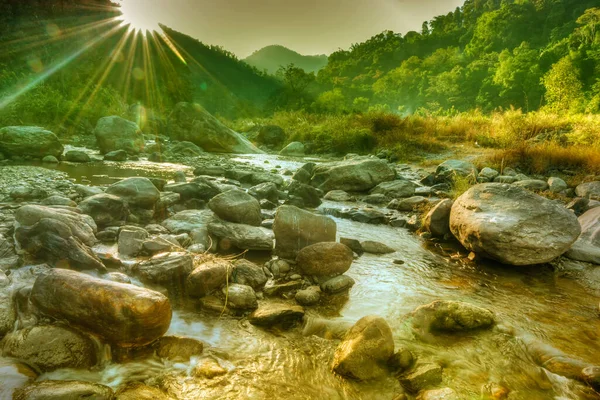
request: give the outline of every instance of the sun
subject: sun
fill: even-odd
[[[147,32],[160,31],[159,20],[159,16],[160,14],[156,7],[152,7],[147,0],[119,0],[120,10],[122,14],[119,18],[123,21],[123,25],[128,25],[132,30],[140,32],[144,34]]]

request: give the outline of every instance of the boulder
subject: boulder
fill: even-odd
[[[74,201],[66,197],[65,197],[58,195],[54,195],[46,198],[40,202],[41,205],[52,206],[60,206],[75,207],[78,205]]]
[[[259,200],[265,199],[270,201],[273,203],[277,204],[279,200],[279,192],[275,183],[269,182],[265,182],[252,187],[248,190],[248,194],[254,197]]]
[[[216,220],[208,224],[208,232],[212,235],[220,239],[219,243],[219,247],[224,250],[228,250],[233,247],[243,250],[248,250],[271,251],[273,248],[273,233],[269,230],[265,228]]]
[[[424,333],[447,332],[455,332],[489,328],[493,326],[495,322],[494,314],[489,310],[464,302],[454,301],[438,300],[426,305],[420,306],[412,313],[413,319],[413,326],[416,330]]]
[[[140,129],[137,124],[117,116],[107,116],[99,119],[95,128],[94,133],[98,146],[103,154],[119,150],[123,150],[130,154],[138,154],[144,150],[144,137]]]
[[[421,390],[437,385],[442,382],[442,368],[436,364],[419,364],[409,373],[400,378],[400,382],[404,388],[410,392],[415,393],[419,392]]]
[[[416,400],[460,400],[458,396],[454,390],[450,388],[444,388],[440,389],[425,390],[419,393]]]
[[[433,236],[442,237],[447,234],[450,234],[450,215],[453,203],[453,201],[449,199],[444,199],[432,208],[426,215],[424,220],[423,227],[426,231],[430,232]]]
[[[128,211],[127,205],[123,199],[117,196],[105,193],[102,193],[88,197],[78,204],[78,208],[85,214],[90,215],[98,226],[104,226],[114,224],[126,220],[129,212]]]
[[[231,222],[255,226],[260,226],[262,221],[260,202],[256,198],[241,190],[235,189],[227,191],[216,196],[211,199],[208,204],[209,208],[218,216],[222,219]]]
[[[116,400],[172,400],[172,397],[169,396],[157,387],[149,386],[143,383],[137,382],[130,382],[123,386],[118,389],[115,396]]]
[[[207,202],[222,191],[213,183],[205,180],[196,178],[194,181],[186,183],[176,183],[165,185],[164,190],[166,191],[178,193],[182,201],[193,199],[199,199]]]
[[[128,157],[127,151],[123,150],[114,150],[116,151],[111,151],[105,154],[103,158],[106,161],[126,161]]]
[[[253,312],[248,318],[250,323],[256,326],[268,328],[275,327],[279,327],[283,329],[289,329],[301,322],[304,316],[304,310],[302,307],[295,305],[288,305],[280,303],[265,303],[260,305],[258,309]]]
[[[280,126],[274,125],[255,126],[251,133],[255,137],[255,141],[264,145],[277,147],[281,146],[286,139],[286,135],[284,130]]]
[[[118,251],[120,255],[127,257],[136,257],[142,252],[144,242],[148,236],[148,232],[143,229],[135,226],[125,226],[119,230],[118,241]]]
[[[290,259],[295,259],[298,251],[303,248],[309,245],[321,242],[334,242],[336,239],[336,223],[329,217],[318,215],[305,211],[293,206],[281,206],[278,209],[274,219],[273,230],[276,240],[275,251],[280,257]]]
[[[487,167],[485,167],[480,171],[478,175],[478,179],[483,180],[487,182],[492,182],[496,177],[500,175],[498,171],[494,169]]]
[[[333,190],[340,190],[357,192],[361,192],[370,190],[383,182],[390,181],[395,178],[395,172],[386,161],[378,159],[353,159],[337,162],[320,164],[315,166],[313,175],[310,184],[326,192]]]
[[[184,284],[187,277],[194,269],[194,259],[191,254],[184,252],[173,252],[169,253],[162,253],[155,256],[134,266],[133,270],[135,274],[139,276],[143,282],[155,283],[180,287]]]
[[[191,157],[195,157],[200,155],[204,153],[204,150],[195,144],[191,142],[187,141],[181,141],[168,146],[164,154],[168,158]]]
[[[559,193],[563,191],[568,189],[568,185],[567,184],[563,179],[556,177],[550,177],[547,182],[549,190],[554,193]]]
[[[379,378],[385,375],[387,370],[386,367],[387,362],[394,353],[394,342],[391,329],[384,319],[376,316],[367,316],[362,318],[349,330],[344,339],[336,349],[332,366],[333,370],[338,374],[350,378],[360,380],[366,380]]]
[[[194,244],[202,244],[206,248],[210,248],[210,239],[208,233],[208,225],[214,218],[214,212],[207,210],[184,210],[163,221],[161,225],[174,234],[180,234],[184,233],[189,234]]]
[[[333,242],[322,242],[303,247],[298,253],[296,259],[298,267],[304,274],[312,276],[322,276],[326,277],[340,275],[346,272],[350,267],[353,261],[353,253],[351,249],[341,243]]]
[[[114,400],[114,392],[110,387],[95,383],[80,381],[54,381],[53,380],[36,382],[24,388],[15,390],[13,400],[79,400],[83,399],[94,400]]]
[[[186,281],[186,285],[187,293],[191,296],[198,297],[202,297],[219,288],[229,282],[231,282],[231,277],[235,266],[227,260],[215,259],[201,264],[191,272]]]
[[[268,279],[263,269],[259,266],[245,259],[239,259],[234,262],[235,269],[233,273],[233,282],[243,285],[247,285],[255,289],[260,290],[266,283]]]
[[[394,253],[396,250],[390,247],[383,243],[374,241],[364,241],[359,244],[361,244],[361,248],[365,253],[376,254],[385,254]]]
[[[352,196],[346,192],[342,190],[333,190],[328,192],[327,192],[324,197],[325,200],[327,200],[339,202],[346,202],[353,201],[355,200],[354,196]]]
[[[387,208],[400,211],[408,212],[416,210],[419,207],[425,205],[429,203],[428,199],[422,196],[414,196],[404,199],[395,199],[390,202],[387,206]]]
[[[401,179],[381,183],[371,190],[371,194],[375,195],[379,194],[387,197],[396,199],[401,198],[405,198],[414,196],[417,185],[410,181]]]
[[[456,176],[462,177],[473,176],[475,179],[478,176],[476,167],[471,163],[466,161],[458,160],[448,160],[437,166],[436,173],[435,172],[437,180],[452,180]]]
[[[51,155],[47,155],[42,158],[42,162],[48,164],[58,164],[59,162],[59,161],[56,157]]]
[[[305,207],[316,208],[322,203],[320,199],[320,192],[312,186],[298,182],[299,181],[292,181],[288,187],[288,191],[290,196],[295,196],[301,198],[303,203]]]
[[[131,178],[127,178],[113,184],[106,189],[105,193],[119,197],[124,201],[131,206],[143,208],[152,209],[160,198],[160,192],[152,182],[148,178],[138,177],[133,177]]]
[[[474,186],[458,198],[452,206],[450,218],[450,228],[454,236],[468,249],[483,256],[491,258],[506,264],[519,265],[526,265],[546,263],[561,255],[569,249],[581,232],[581,228],[574,214],[558,203],[544,198],[518,186],[496,183],[487,183]]]
[[[318,286],[310,286],[307,288],[302,290],[298,290],[295,296],[295,300],[301,305],[305,306],[309,306],[317,304],[320,300],[321,296],[321,288]]]
[[[60,157],[64,150],[63,146],[55,134],[41,127],[23,126],[8,126],[0,129],[0,153],[13,156],[29,156],[39,158],[49,155],[56,157]]]
[[[9,332],[13,331],[15,327],[15,322],[17,317],[15,300],[14,302],[13,288],[9,285],[9,281],[4,272],[0,272],[1,281],[0,282],[0,339]],[[0,389],[0,395],[2,392]]]
[[[340,275],[327,280],[325,282],[321,283],[320,288],[323,292],[330,294],[334,294],[345,291],[349,290],[355,283],[354,279],[346,275]]]
[[[58,326],[48,325],[44,326],[37,326],[9,333],[1,342],[2,356],[15,358],[26,362],[42,371],[47,372],[62,368],[85,369],[93,367],[96,363],[96,348],[94,342],[88,337],[70,328]]]
[[[567,257],[575,260],[597,264],[600,264],[600,207],[595,207],[585,213],[578,218],[582,229],[582,233],[566,254]]]
[[[192,357],[202,355],[204,347],[204,343],[196,339],[186,337],[174,336],[163,336],[155,343],[157,357],[168,359],[172,361],[179,361],[188,362]]]
[[[300,157],[305,155],[305,147],[303,143],[299,142],[291,142],[280,151],[279,154],[283,156],[298,156]]]
[[[596,200],[600,200],[600,181],[595,181],[591,182],[583,183],[576,187],[575,191],[578,196]]]
[[[177,104],[169,116],[168,121],[168,130],[172,139],[191,142],[210,152],[237,153],[245,154],[250,153],[263,153],[249,141],[241,135],[225,126],[198,104],[194,104],[182,102]]]
[[[527,189],[533,191],[544,191],[548,189],[549,187],[548,183],[543,180],[527,179],[525,180],[521,180],[514,183],[513,185]]]
[[[258,306],[256,295],[252,287],[246,285],[242,285],[234,283],[228,285],[223,289],[223,293],[226,297],[227,301],[227,306],[233,309],[239,309],[243,310],[252,309],[256,309]]]
[[[38,276],[31,291],[31,301],[43,313],[58,320],[66,320],[71,324],[80,326],[100,335],[106,342],[117,344],[123,347],[142,346],[152,342],[164,334],[169,328],[172,314],[170,302],[164,295],[154,291],[129,284],[119,283],[92,277],[78,272],[61,269],[55,269]]]
[[[87,163],[92,161],[90,157],[85,151],[77,150],[70,150],[65,153],[64,158],[66,161],[78,163]]]

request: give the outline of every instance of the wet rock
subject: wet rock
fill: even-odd
[[[395,372],[398,373],[406,371],[414,365],[415,359],[411,351],[405,348],[400,348],[389,358],[388,363],[389,368]]]
[[[96,347],[91,339],[76,331],[66,327],[46,325],[48,326],[38,326],[9,333],[1,342],[2,352],[3,357],[11,357],[22,360],[44,372],[51,371],[62,368],[86,369],[96,365]]]
[[[263,172],[254,172],[245,178],[241,180],[244,183],[250,183],[256,185],[263,183],[275,183],[278,187],[282,186],[284,182],[282,177],[280,175],[271,173]]]
[[[66,197],[61,196],[57,195],[53,195],[42,200],[40,204],[50,206],[60,206],[75,207],[78,205],[74,201]]]
[[[524,188],[528,190],[535,191],[543,191],[548,189],[549,187],[547,182],[542,180],[528,179],[524,180],[521,180],[514,183],[513,185]]]
[[[321,204],[320,195],[319,191],[312,186],[295,181],[292,181],[288,188],[289,196],[295,196],[301,198],[303,203],[305,207],[313,208],[317,208]]]
[[[566,256],[572,259],[596,264],[600,264],[600,207],[596,207],[586,212],[578,218],[582,229],[582,233],[566,254]]]
[[[87,163],[92,161],[90,157],[86,152],[79,150],[71,150],[66,152],[64,156],[66,161],[78,163]]]
[[[273,203],[277,204],[279,200],[279,192],[277,188],[277,185],[271,182],[266,182],[252,187],[248,190],[248,194],[254,197],[259,200],[266,199]]]
[[[417,393],[421,390],[438,385],[442,380],[442,368],[436,364],[422,364],[416,366],[414,370],[408,374],[400,378],[400,382],[405,389],[413,393]]]
[[[159,253],[169,252],[174,251],[179,247],[180,247],[178,243],[176,244],[161,237],[154,237],[145,240],[142,245],[143,252],[149,254],[153,255]]]
[[[404,198],[414,196],[417,185],[407,180],[401,179],[403,180],[395,180],[381,183],[372,189],[370,193],[374,195],[377,194],[383,195],[389,198],[395,198],[393,199]]]
[[[300,142],[291,142],[280,151],[279,154],[285,156],[304,156],[305,154],[305,145]]]
[[[119,150],[123,150],[130,154],[138,154],[144,150],[144,138],[142,133],[137,124],[117,116],[104,117],[99,119],[95,128],[94,133],[98,146],[103,154]]]
[[[400,200],[396,199],[391,201],[387,206],[387,208],[400,211],[408,212],[416,210],[419,207],[427,204],[430,202],[427,198],[420,196],[415,196]]]
[[[238,284],[250,286],[255,289],[262,289],[268,280],[262,268],[255,264],[245,259],[240,259],[233,262],[235,269],[233,273],[233,282]]]
[[[512,176],[506,176],[502,175],[496,177],[493,182],[498,183],[511,184],[517,182],[518,180],[516,177]]]
[[[560,178],[556,177],[550,177],[547,182],[549,190],[554,193],[559,193],[563,191],[568,189],[568,186],[566,182]]]
[[[118,400],[171,400],[171,398],[161,390],[158,388],[154,387],[138,382],[131,382],[120,388],[119,389],[116,394],[115,399]]]
[[[45,190],[28,185],[20,185],[13,188],[10,192],[10,197],[16,200],[33,200],[43,198],[49,194]]]
[[[14,329],[17,317],[15,305],[13,298],[13,291],[12,287],[8,286],[9,281],[4,272],[0,272],[1,283],[0,286],[0,339],[6,334]]]
[[[182,287],[187,277],[194,268],[193,255],[183,252],[174,252],[170,253],[162,253],[155,256],[148,260],[143,261],[135,266],[133,270],[144,282],[148,282]]]
[[[160,197],[160,192],[152,182],[148,178],[138,177],[134,177],[132,178],[127,178],[112,185],[106,189],[106,193],[119,197],[131,206],[152,209]]]
[[[386,218],[385,214],[377,210],[370,208],[364,207],[360,207],[362,208],[349,210],[346,214],[341,217],[352,219],[351,220],[364,223],[375,224],[381,224],[386,222]]]
[[[47,155],[42,158],[42,162],[46,164],[58,164],[59,162],[59,161],[55,156],[51,155]]]
[[[131,279],[126,274],[118,272],[110,272],[104,277],[114,282],[131,284]]]
[[[256,295],[252,287],[250,286],[233,283],[223,288],[223,292],[226,296],[227,300],[227,306],[233,309],[242,309],[240,310],[256,309],[258,306]]]
[[[47,155],[58,157],[63,153],[64,148],[55,134],[41,127],[23,126],[9,126],[0,129],[0,153],[16,156],[29,156],[38,158],[42,158]]]
[[[580,234],[581,229],[576,217],[561,205],[513,185],[490,183],[474,186],[457,199],[451,209],[450,228],[455,237],[468,249],[480,255],[494,259],[506,264],[519,265],[541,264],[552,260],[567,251]]]
[[[222,219],[231,222],[255,226],[260,226],[262,220],[260,204],[257,199],[241,190],[236,189],[222,193],[212,198],[208,204],[209,208],[218,216]]]
[[[583,380],[591,387],[596,391],[600,391],[600,367],[592,366],[591,367],[587,367],[583,369],[581,375]]]
[[[207,357],[200,360],[194,369],[193,375],[197,377],[205,378],[210,379],[227,374],[228,371],[219,364],[218,361],[211,357]]]
[[[204,345],[201,341],[191,338],[176,336],[164,336],[157,340],[156,349],[156,355],[161,358],[166,358],[172,361],[179,361],[188,362],[192,357],[201,355],[203,353]]]
[[[90,215],[98,226],[105,226],[126,220],[128,213],[127,204],[119,197],[104,193],[88,197],[81,202],[79,204],[78,208],[85,214]]]
[[[360,241],[356,239],[346,238],[341,237],[343,238],[340,238],[340,243],[345,245],[350,248],[353,252],[361,256],[364,252]]]
[[[273,227],[276,243],[275,250],[276,254],[283,258],[291,259],[295,259],[298,251],[303,248],[309,245],[321,242],[331,242],[336,240],[336,223],[330,218],[305,211],[293,206],[282,206],[277,210]]]
[[[186,281],[186,285],[187,293],[191,296],[198,297],[202,297],[219,288],[231,281],[231,277],[234,269],[234,265],[228,261],[219,259],[205,262],[200,265],[190,273]]]
[[[133,226],[126,226],[120,229],[118,237],[118,250],[121,255],[128,257],[134,257],[141,253],[143,246],[144,242],[148,236],[148,232],[141,228]]]
[[[600,181],[595,181],[591,182],[583,183],[576,187],[575,191],[577,196],[596,200],[600,200]]]
[[[26,205],[18,209],[15,214],[15,219],[18,224],[23,227],[30,227],[44,219],[57,220],[68,226],[74,236],[80,240],[85,244],[89,246],[95,244],[96,240],[94,233],[96,232],[97,226],[91,217],[77,212],[77,209],[61,208],[32,205]]]
[[[320,301],[321,295],[321,290],[319,286],[309,286],[308,288],[298,291],[295,296],[295,300],[301,305],[306,306],[311,306],[316,304]]]
[[[10,269],[19,266],[19,257],[16,252],[13,242],[7,238],[4,234],[0,233],[0,271]]]
[[[370,190],[383,182],[390,181],[395,178],[395,172],[386,161],[375,159],[352,159],[339,162],[319,164],[315,167],[313,176],[310,184],[326,192],[333,190],[339,190],[360,192]]]
[[[450,215],[453,203],[453,201],[449,199],[444,199],[432,208],[426,215],[424,221],[423,228],[434,236],[441,237],[447,234],[450,234]]]
[[[391,200],[390,198],[382,194],[371,194],[373,195],[366,196],[363,200],[365,203],[377,205],[378,204],[386,204],[390,202]]]
[[[454,390],[450,388],[441,388],[443,389],[426,390],[422,392],[417,396],[417,400],[459,400],[458,396]]]
[[[487,167],[485,167],[480,171],[478,175],[478,179],[483,179],[487,182],[493,182],[496,177],[500,175],[498,171],[494,169]]]
[[[327,192],[324,197],[325,200],[327,200],[339,202],[346,202],[353,201],[356,199],[355,198],[346,192],[342,190],[334,190]]]
[[[346,275],[340,275],[333,278],[329,279],[322,283],[321,283],[320,287],[322,291],[329,294],[333,294],[349,290],[355,283],[355,280],[350,277]]]
[[[374,241],[361,241],[361,247],[364,252],[372,254],[387,254],[395,252],[396,250],[386,245],[386,244]]]
[[[228,250],[233,247],[244,250],[249,250],[270,251],[273,247],[273,236],[272,232],[265,228],[216,220],[212,222],[208,225],[208,232],[219,239],[219,247],[223,250]]]
[[[428,332],[455,332],[491,328],[495,322],[494,314],[489,310],[466,303],[457,301],[438,300],[426,305],[420,306],[412,313],[413,321],[413,326],[417,331]]]
[[[106,341],[126,347],[146,345],[163,335],[169,327],[171,319],[171,307],[168,298],[157,292],[132,285],[113,282],[96,278],[77,272],[60,269],[55,269],[38,276],[31,292],[31,301],[42,313],[60,320],[66,320],[70,323],[90,330],[103,337]]]
[[[249,322],[256,326],[268,328],[273,327],[279,327],[285,329],[290,329],[301,322],[304,315],[304,309],[300,306],[277,303],[266,303],[260,305],[258,309],[253,312],[249,317]]]
[[[206,248],[210,248],[210,240],[208,234],[208,223],[214,219],[214,212],[207,210],[184,210],[163,221],[161,225],[171,232],[175,234],[187,233],[191,236],[193,243],[203,244]]]
[[[438,181],[443,180],[452,180],[454,176],[464,177],[471,176],[477,179],[477,170],[475,166],[471,163],[466,161],[458,160],[448,160],[437,166],[436,172],[436,178]]]
[[[200,155],[204,153],[204,150],[200,147],[191,142],[187,141],[181,141],[168,146],[164,154],[166,158],[171,159],[175,159],[183,157],[195,157]]]
[[[83,399],[92,400],[110,400],[114,399],[114,392],[110,387],[95,383],[70,380],[72,381],[46,381],[36,382],[22,389],[16,389],[13,400],[79,400]]]
[[[342,342],[336,350],[332,366],[334,372],[346,377],[359,380],[366,380],[379,378],[385,375],[387,370],[386,365],[389,359],[394,353],[394,343],[391,330],[386,321],[382,318],[374,316],[368,316],[362,318],[351,328]]]
[[[333,242],[321,242],[303,248],[299,251],[296,259],[298,267],[304,274],[312,276],[334,276],[344,274],[350,267],[353,260],[353,253],[351,249],[341,243]]]
[[[211,182],[200,180],[187,183],[177,183],[165,185],[164,190],[167,191],[178,193],[180,196],[181,201],[187,201],[193,199],[207,201],[217,195],[221,192],[217,186]]]
[[[128,156],[127,152],[124,150],[114,150],[116,151],[111,151],[106,153],[103,158],[106,161],[118,161],[122,162],[127,160]]]
[[[264,294],[271,297],[282,296],[286,294],[291,293],[303,287],[303,282],[299,280],[295,281],[291,281],[283,283],[277,284],[270,284],[264,287],[263,290]]]
[[[86,198],[95,195],[104,193],[104,191],[100,188],[99,187],[83,185],[79,184],[74,184],[73,188],[81,197]]]

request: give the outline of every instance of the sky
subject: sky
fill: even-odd
[[[463,4],[464,0],[122,0],[126,18],[139,27],[154,26],[159,22],[208,44],[222,46],[242,58],[263,47],[275,44],[283,45],[302,54],[328,54],[341,48],[346,50],[351,44],[362,42],[385,30],[405,33],[411,30],[420,31],[423,21],[432,19],[436,15],[445,14]]]

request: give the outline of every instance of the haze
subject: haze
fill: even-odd
[[[413,30],[420,31],[422,22],[460,7],[465,0],[261,0],[255,1],[239,0],[123,0],[140,13],[140,17],[146,20],[155,20],[209,44],[220,45],[242,58],[267,45],[279,44],[304,54],[328,54],[340,48],[346,49],[353,43],[363,42],[370,37],[385,30],[403,33]]]

